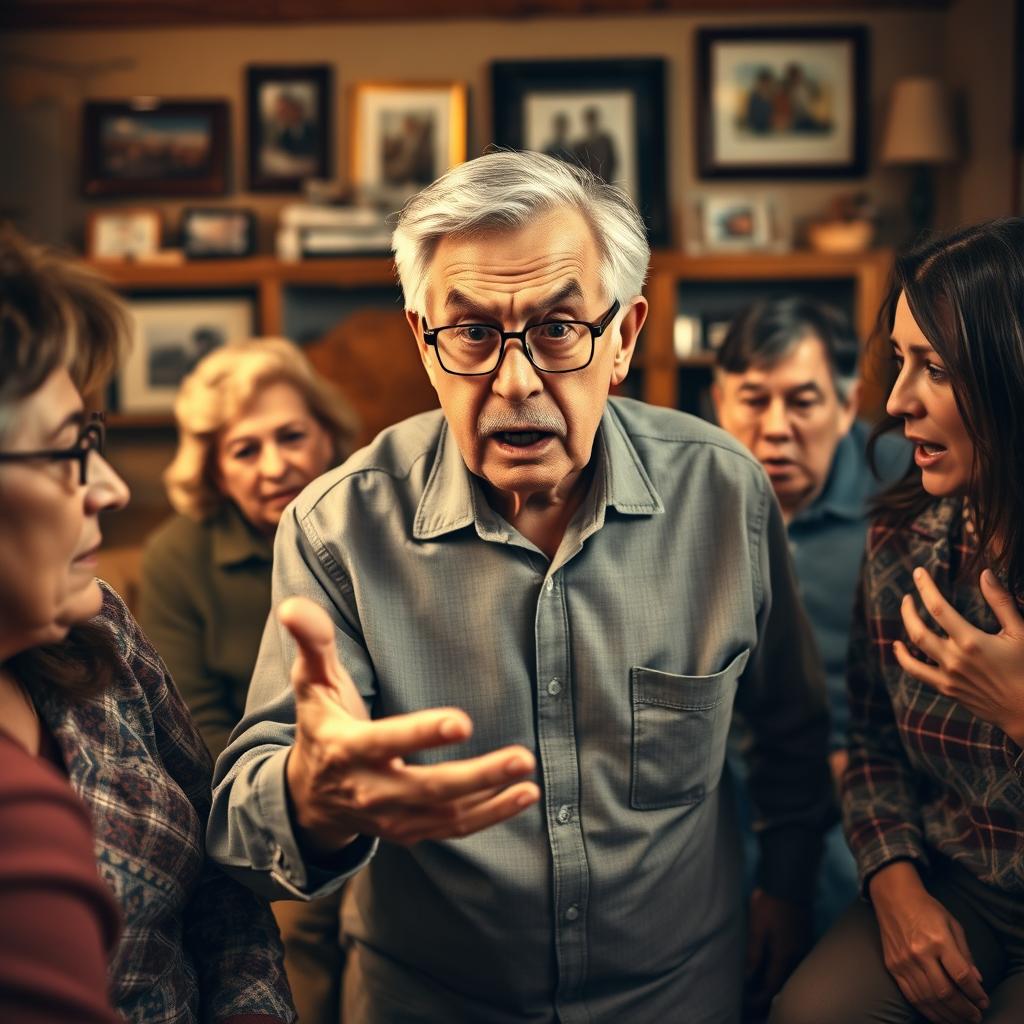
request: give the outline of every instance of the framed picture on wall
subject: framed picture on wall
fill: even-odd
[[[114,402],[117,412],[125,414],[171,414],[179,386],[183,378],[204,355],[229,341],[252,337],[255,325],[254,301],[246,296],[203,297],[168,297],[130,300],[129,307],[134,329],[134,342],[116,380]]]
[[[467,86],[461,82],[418,83],[400,82],[366,82],[356,84],[351,92],[350,135],[351,176],[353,185],[363,196],[396,206],[452,167],[464,161],[467,153]]]
[[[819,28],[709,29],[698,32],[697,90],[699,170],[704,178],[773,177],[851,177],[865,174],[868,136],[867,71],[867,36],[864,27]]]
[[[165,100],[142,97],[127,101],[89,101],[83,106],[83,191],[86,196],[176,196],[223,194],[227,187],[228,105],[221,101]]]
[[[155,254],[160,248],[162,225],[160,213],[157,209],[141,208],[119,208],[92,212],[88,219],[86,246],[87,255],[94,260],[127,260],[143,258]]]
[[[304,66],[252,66],[247,69],[248,121],[248,176],[250,189],[256,191],[301,191],[305,179],[326,179],[332,175],[332,109],[331,68],[326,65]]]
[[[666,159],[664,114],[665,64],[661,59],[495,62],[492,67],[494,141],[500,146],[538,151],[585,166],[606,180],[622,187],[636,202],[645,219],[651,244],[666,245],[671,241],[666,196]]]

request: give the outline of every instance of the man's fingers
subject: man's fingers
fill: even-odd
[[[350,731],[346,737],[346,761],[385,762],[395,758],[403,758],[420,751],[465,741],[472,733],[472,723],[465,711],[450,707],[442,707],[396,715],[361,723],[359,727]]]
[[[539,787],[534,782],[521,782],[504,789],[489,799],[470,805],[454,816],[438,820],[419,834],[413,836],[410,841],[419,841],[423,839],[437,839],[469,836],[513,817],[538,802],[541,795]]]
[[[301,597],[292,597],[281,603],[277,610],[278,619],[290,632],[296,643],[298,650],[292,669],[292,683],[299,701],[311,696],[314,690],[325,691],[350,714],[363,720],[368,717],[362,698],[338,659],[334,627],[326,612],[312,601]]]
[[[991,608],[1003,631],[1019,636],[1024,635],[1024,619],[1019,612],[1015,599],[1000,584],[991,570],[987,569],[982,572],[980,579],[980,588],[985,599]]]

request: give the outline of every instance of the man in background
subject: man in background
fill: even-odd
[[[881,482],[869,467],[867,455],[868,426],[856,418],[860,389],[858,340],[845,317],[831,307],[798,296],[757,302],[735,318],[717,354],[711,397],[719,424],[750,450],[765,468],[782,511],[803,602],[824,662],[831,715],[830,764],[835,782],[845,769],[848,714],[845,680],[847,638],[865,540],[869,502],[880,487],[896,478],[908,464],[909,450],[897,437],[882,437],[875,453]],[[838,823],[827,835],[815,922],[819,933],[858,895],[856,866]],[[733,739],[742,746],[742,726]],[[748,831],[747,849],[754,843]]]

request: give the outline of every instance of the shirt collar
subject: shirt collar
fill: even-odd
[[[863,452],[865,442],[860,424],[856,424],[841,440],[836,449],[825,486],[814,502],[794,518],[793,522],[831,515],[842,519],[859,520],[866,516],[866,502],[869,495],[865,487],[865,472],[870,476],[870,471],[865,470]]]
[[[214,563],[221,568],[241,564],[251,560],[260,561],[271,564],[273,557],[273,539],[261,535],[251,528],[232,502],[225,502],[223,508],[209,523],[212,533],[212,555]]]
[[[419,540],[431,539],[474,524],[482,539],[509,541],[508,525],[490,508],[480,483],[468,470],[446,421],[441,428],[438,446],[423,494],[419,502],[413,526],[413,536]],[[590,492],[596,496],[594,515],[598,518],[595,528],[603,522],[603,511],[608,505],[629,516],[664,513],[664,506],[620,420],[609,403],[605,408],[595,441],[593,457],[598,461]]]

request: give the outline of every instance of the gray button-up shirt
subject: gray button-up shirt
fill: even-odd
[[[725,1021],[737,1018],[741,983],[742,884],[724,753],[734,698],[755,726],[751,787],[762,831],[762,885],[780,896],[808,898],[830,791],[825,759],[827,718],[820,672],[797,600],[782,521],[766,477],[753,457],[718,429],[682,413],[613,398],[600,423],[591,488],[552,562],[491,509],[438,411],[404,421],[305,490],[281,522],[275,547],[274,604],[297,593],[316,600],[334,619],[340,656],[376,718],[439,705],[460,705],[475,721],[473,737],[462,746],[419,754],[422,764],[520,742],[536,752],[543,800],[515,818],[471,837],[402,847],[383,843],[353,880],[345,927],[357,944],[366,996],[361,1024],[415,1020],[444,1022]],[[220,761],[208,843],[214,856],[268,895],[316,895],[340,883],[304,866],[288,821],[283,768],[295,716],[288,676],[295,648],[286,630],[268,622],[244,718]]]

